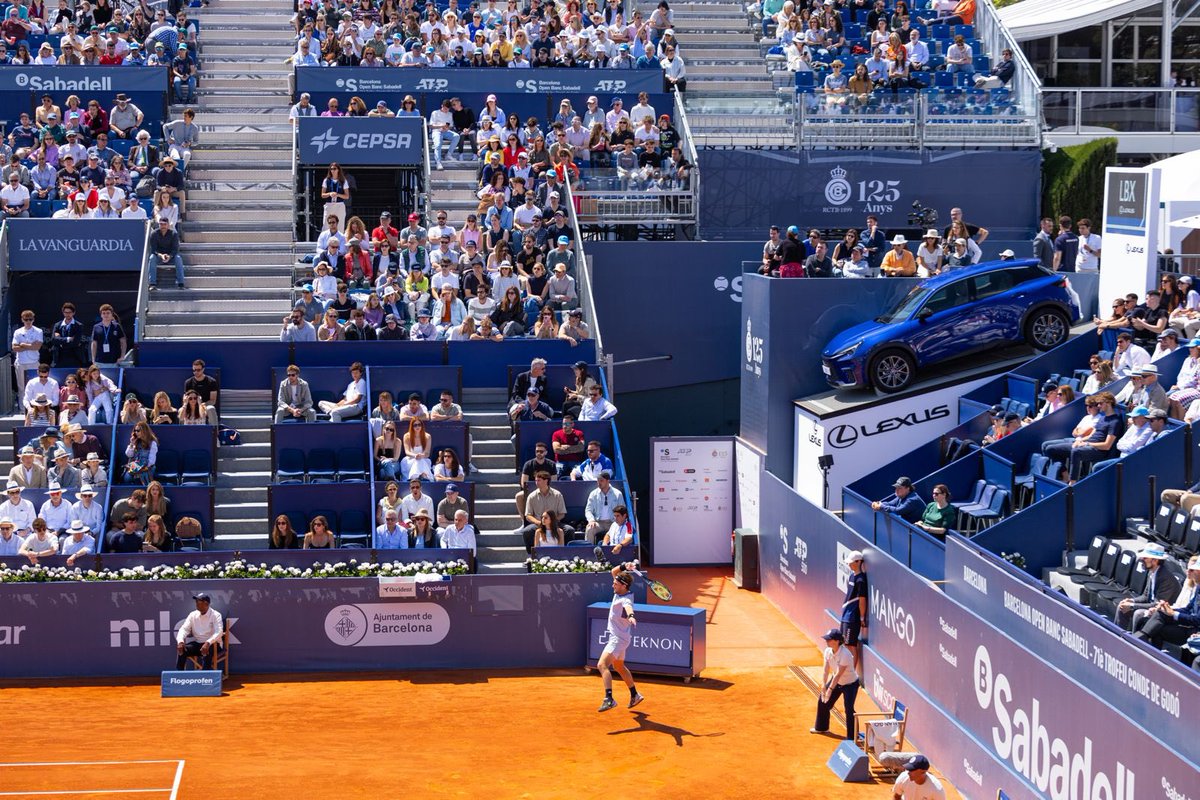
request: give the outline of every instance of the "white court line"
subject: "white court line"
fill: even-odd
[[[185,762],[184,760],[178,760],[178,764],[170,796],[170,800],[176,800],[180,785]]]
[[[164,759],[162,760],[107,761],[83,761],[61,762],[20,762],[0,763],[0,767],[31,767],[54,766],[73,766],[106,765],[145,764],[170,763],[180,763],[175,759]]]
[[[0,796],[53,796],[76,795],[117,794],[142,793],[154,793],[171,792],[172,788],[153,788],[85,790],[86,789],[69,790],[43,791],[0,792]]]

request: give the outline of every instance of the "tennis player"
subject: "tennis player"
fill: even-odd
[[[612,568],[614,594],[610,607],[607,629],[608,640],[598,662],[598,666],[605,690],[605,698],[597,711],[603,712],[618,706],[612,695],[612,673],[610,667],[615,669],[629,689],[630,695],[629,708],[633,708],[643,701],[644,697],[638,692],[631,674],[624,662],[625,653],[632,639],[632,631],[636,623],[633,599],[630,589],[633,582],[633,575],[629,570],[632,565],[628,563]]]

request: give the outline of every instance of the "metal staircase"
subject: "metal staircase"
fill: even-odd
[[[215,547],[222,550],[247,549],[266,549],[271,525],[268,520],[267,487],[271,480],[271,438],[270,427],[273,421],[272,406],[275,394],[270,390],[234,390],[222,389],[221,394],[221,419],[223,423],[237,429],[242,440],[239,445],[218,447],[214,517]]]
[[[760,46],[742,3],[725,0],[700,1],[673,5],[675,32],[686,67],[688,82],[683,100],[696,146],[744,146],[789,147],[795,143],[789,110],[778,99]],[[649,16],[657,2],[640,2],[643,14]]]
[[[211,6],[194,10],[201,25],[200,46],[201,65],[196,120],[202,135],[188,168],[188,210],[180,225],[181,249],[187,273],[187,290],[160,288],[151,294],[147,324],[147,338],[274,338],[291,301],[291,275],[294,262],[293,232],[292,129],[286,115],[290,106],[289,67],[284,60],[294,51],[290,23],[293,8],[287,0],[215,0]],[[184,106],[172,106],[171,118],[177,118]]]

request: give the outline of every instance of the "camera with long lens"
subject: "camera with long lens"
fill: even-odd
[[[936,224],[938,220],[938,214],[936,210],[930,207],[926,207],[918,200],[913,202],[912,207],[913,210],[907,215],[907,224],[910,226],[927,228]]]

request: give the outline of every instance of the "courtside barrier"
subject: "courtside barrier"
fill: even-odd
[[[1147,730],[1105,702],[1099,688],[1085,685],[1056,668],[1040,646],[1028,650],[1006,632],[1011,624],[997,627],[978,617],[831,516],[813,506],[771,475],[760,475],[760,564],[763,593],[813,639],[835,621],[846,586],[846,554],[855,549],[866,550],[870,592],[870,638],[864,654],[864,685],[883,708],[897,698],[909,706],[908,731],[946,776],[974,796],[993,796],[999,788],[1012,797],[1056,796],[1101,797],[1130,800],[1142,792],[1162,791],[1169,797],[1194,783],[1196,765],[1182,755],[1188,751],[1172,726]]]
[[[550,574],[503,576],[456,576],[450,581],[415,585],[415,597],[397,599],[379,578],[200,580],[0,585],[0,598],[6,607],[5,626],[20,630],[19,641],[5,645],[5,677],[110,676],[156,675],[175,661],[174,630],[195,607],[192,596],[201,590],[212,595],[212,606],[230,621],[232,665],[237,673],[271,672],[578,667],[584,663],[586,607],[612,598],[611,576],[604,572],[588,574]],[[636,601],[645,602],[645,590],[639,581],[634,588]]]

